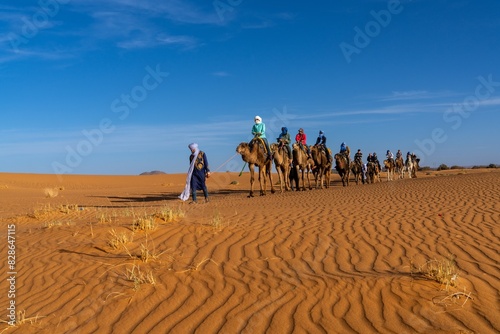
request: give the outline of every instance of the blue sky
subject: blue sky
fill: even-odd
[[[354,150],[359,148],[365,153],[376,152],[381,158],[387,149],[416,152],[426,166],[500,163],[500,61],[500,0],[416,0],[410,1],[348,0],[307,2],[299,1],[276,2],[240,0],[191,1],[73,0],[10,1],[0,4],[0,160],[0,172],[23,172],[69,174],[138,174],[145,171],[160,170],[170,173],[187,172],[190,142],[197,142],[206,153],[213,171],[239,171],[244,165],[234,150],[239,143],[250,139],[254,116],[260,115],[267,127],[267,136],[272,142],[284,125],[293,136],[301,126],[308,136],[308,143],[313,144],[320,129],[324,131],[330,147],[336,151],[343,140]]]

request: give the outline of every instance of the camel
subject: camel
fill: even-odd
[[[326,188],[330,187],[329,186],[330,180],[331,161],[328,160],[325,151],[321,147],[317,146],[311,146],[311,153],[315,168],[314,168],[313,172],[315,179],[316,188],[324,189],[324,183],[326,180]]]
[[[259,170],[260,196],[266,195],[266,175],[269,176],[271,187],[271,193],[275,193],[272,177],[272,160],[268,160],[263,143],[259,144],[258,139],[254,139],[249,143],[243,142],[238,145],[236,149],[237,153],[241,154],[242,160],[249,164],[250,178],[250,192],[249,197],[253,197],[253,186],[255,179],[254,175],[255,173],[255,166],[257,166]]]
[[[375,175],[376,177],[378,167],[377,166],[374,162],[368,162],[367,165],[367,172],[366,170],[367,177],[366,179],[367,183],[374,183],[375,181]]]
[[[415,157],[413,159],[413,173],[412,177],[415,178],[417,177],[416,172],[418,171],[419,167],[419,163],[420,159]]]
[[[347,155],[340,153],[336,153],[338,154],[335,154],[334,158],[336,162],[336,166],[335,167],[338,173],[341,178],[343,186],[348,186],[349,184],[350,169],[348,157]]]
[[[274,143],[270,145],[271,152],[273,152],[274,164],[279,177],[280,183],[280,191],[283,192],[283,188],[286,190],[290,190],[290,182],[289,177],[290,167],[290,163],[287,152],[285,146]],[[284,187],[283,186],[284,183]]]
[[[364,182],[362,166],[362,162],[358,160],[359,161],[354,160],[356,161],[352,161],[350,166],[351,170],[352,174],[353,173],[355,181],[358,186],[360,179]]]
[[[415,173],[414,170],[414,165],[413,160],[410,154],[408,154],[405,163],[405,168],[409,176],[409,178],[412,178]]]
[[[395,163],[393,159],[386,159],[388,160],[384,160],[384,165],[387,171],[387,181],[392,181],[394,178]]]
[[[395,163],[395,171],[398,176],[399,179],[403,179],[404,177],[404,162],[402,157],[398,157],[400,158],[396,158]]]
[[[299,171],[301,171],[302,189],[300,186],[300,182],[296,189],[306,190],[304,176],[305,173],[307,176],[308,186],[310,190],[312,189],[310,179],[310,173],[314,164],[313,159],[308,159],[307,154],[299,145],[298,143],[294,143],[292,146],[293,164],[297,175],[299,175]]]

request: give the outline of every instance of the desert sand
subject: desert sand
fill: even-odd
[[[215,173],[208,181],[211,202],[191,205],[176,198],[183,189],[186,175],[120,176],[71,175],[65,176],[0,173],[1,279],[0,290],[1,319],[0,332],[13,333],[494,333],[500,332],[500,229],[500,170],[482,169],[419,173],[418,178],[371,184],[342,187],[336,174],[330,188],[271,194],[249,198],[249,174]],[[434,264],[451,265],[446,281],[437,282],[430,267]],[[8,267],[8,230],[15,239],[15,267]],[[13,327],[8,324],[9,305],[14,300],[17,318]],[[6,279],[14,276],[15,284]]]

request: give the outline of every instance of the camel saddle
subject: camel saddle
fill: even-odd
[[[249,145],[251,150],[253,147],[253,145],[257,144],[261,148],[264,153],[264,154],[268,154],[267,149],[265,143],[263,139],[259,137],[255,137],[250,141]]]

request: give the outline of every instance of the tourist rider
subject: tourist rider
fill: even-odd
[[[349,152],[347,150],[347,146],[345,142],[342,142],[340,146],[340,154],[343,154],[346,158],[348,166],[349,164],[350,166],[350,161]]]
[[[262,122],[262,118],[259,116],[255,116],[254,121],[256,122],[255,123],[252,128],[252,134],[255,137],[261,138],[264,142],[268,155],[268,159],[270,160],[272,159],[272,155],[265,133],[265,123]]]
[[[308,160],[310,158],[311,158],[310,148],[307,145],[306,141],[307,137],[305,133],[304,132],[303,128],[300,128],[298,131],[297,135],[295,137],[296,142],[300,145],[299,146],[303,151],[307,153]]]
[[[320,130],[316,141],[315,146],[319,146],[323,148],[326,154],[327,160],[330,161],[331,161],[331,156],[327,147],[326,146],[326,141],[327,139],[323,131]]]
[[[360,165],[364,164],[362,162],[362,153],[360,149],[358,149],[356,154],[354,156],[354,160],[355,162],[359,162]]]
[[[387,158],[389,162],[394,162],[394,157],[393,153],[389,150],[387,150],[386,155]]]
[[[287,127],[282,127],[281,130],[281,132],[277,139],[277,140],[279,144],[284,146],[288,156],[290,162],[292,162],[292,151],[290,146],[291,142],[290,133],[289,135]]]
[[[342,142],[340,146],[340,153],[341,153],[345,154],[347,150],[347,148],[345,142]]]
[[[402,160],[402,153],[400,149],[399,148],[396,154],[396,159],[400,159],[401,158]]]

